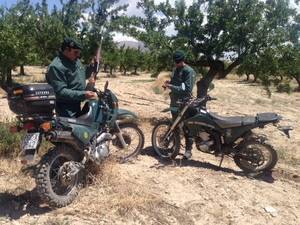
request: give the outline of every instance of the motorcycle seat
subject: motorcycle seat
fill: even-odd
[[[260,122],[275,122],[279,120],[280,118],[280,116],[278,114],[274,113],[258,113],[257,116],[257,120]]]
[[[76,118],[64,117],[59,117],[59,121],[66,122],[71,124],[75,124],[87,126],[91,126],[92,124],[92,122],[89,122],[89,121]]]
[[[244,126],[251,125],[256,123],[256,117],[250,116],[238,116],[226,117],[220,116],[214,113],[210,113],[210,114],[215,122],[222,128],[230,128]]]

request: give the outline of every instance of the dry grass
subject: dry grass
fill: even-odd
[[[93,184],[82,191],[80,195],[80,201],[77,201],[74,206],[76,208],[78,207],[83,209],[80,213],[85,214],[89,214],[91,211],[98,215],[103,215],[110,214],[128,219],[134,217],[136,211],[147,211],[150,209],[155,207],[155,205],[159,204],[163,201],[154,195],[154,194],[147,191],[147,187],[134,181],[127,176],[123,176],[118,163],[114,160],[107,160],[97,169],[93,168]],[[84,210],[84,205],[90,206]]]
[[[253,115],[259,112],[272,111],[283,115],[295,129],[290,140],[286,138],[272,126],[259,131],[270,137],[270,141],[280,154],[280,159],[275,171],[273,184],[253,179],[249,179],[235,172],[237,168],[231,160],[224,160],[224,170],[214,171],[219,160],[194,150],[193,159],[180,166],[165,164],[153,156],[150,148],[151,142],[152,118],[158,118],[170,115],[159,112],[169,105],[168,91],[164,91],[161,86],[165,80],[169,79],[169,73],[162,73],[157,80],[152,81],[149,74],[143,74],[138,77],[123,76],[117,78],[108,78],[101,74],[96,86],[102,88],[106,80],[110,81],[109,88],[114,91],[120,101],[120,107],[137,113],[141,119],[141,126],[146,136],[144,153],[131,163],[120,164],[113,158],[106,161],[99,167],[88,168],[92,171],[90,177],[91,183],[81,191],[74,203],[64,208],[54,210],[41,215],[25,217],[13,222],[27,223],[37,221],[33,224],[147,224],[253,224],[252,218],[256,219],[257,224],[285,224],[287,220],[291,224],[299,224],[297,214],[299,198],[298,191],[299,185],[292,182],[298,173],[300,157],[299,153],[300,137],[299,123],[300,97],[299,93],[288,94],[274,93],[269,99],[265,90],[256,84],[242,82],[234,76],[230,76],[227,80],[215,80],[215,88],[210,94],[219,100],[208,104],[209,109],[222,115]],[[15,193],[31,189],[32,182],[28,182],[27,178],[18,172],[19,168],[12,161],[0,160],[0,188],[2,192]],[[278,216],[273,218],[262,209],[266,206],[272,206],[278,210]],[[283,179],[281,174],[275,175],[278,170],[289,171],[288,183]],[[160,90],[158,95],[152,91],[156,86]],[[2,102],[7,108],[7,102]]]
[[[180,224],[193,224],[193,222],[187,215],[185,218],[185,212],[175,205],[167,203],[161,196],[161,195],[150,190],[148,184],[132,178],[129,174],[124,174],[121,170],[121,166],[114,160],[107,160],[102,166],[97,169],[98,176],[94,176],[94,183],[85,189],[80,194],[80,196],[74,204],[72,208],[80,208],[80,214],[83,216],[96,215],[102,219],[109,217],[110,222],[114,223],[113,221],[121,221],[124,223],[132,223],[134,221],[138,224],[172,224],[172,221],[176,221]],[[78,216],[78,212],[72,210],[64,210],[66,214],[71,215],[75,212]]]

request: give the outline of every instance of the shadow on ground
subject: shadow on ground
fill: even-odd
[[[230,168],[218,167],[220,166],[207,162],[197,161],[192,159],[186,160],[181,157],[177,157],[175,160],[167,159],[163,159],[158,156],[155,152],[152,146],[148,146],[142,150],[140,154],[149,156],[153,157],[158,160],[158,163],[152,166],[152,168],[160,169],[169,166],[188,167],[192,167],[208,169],[221,172],[230,173],[236,176],[244,177],[248,177],[250,179],[254,179],[262,181],[269,183],[273,183],[275,180],[272,175],[272,171],[266,172],[247,174],[241,171],[237,171]]]
[[[7,217],[14,220],[19,218],[27,214],[31,215],[38,215],[46,213],[52,211],[50,210],[52,209],[47,206],[40,206],[40,200],[37,195],[36,190],[37,189],[33,189],[33,190],[25,192],[20,194],[4,192],[5,193],[0,193],[0,217]]]
[[[250,86],[255,86],[256,87],[262,85],[258,83],[253,81],[254,80],[248,80],[250,81],[244,80],[238,80],[233,82],[236,82],[234,83],[240,84],[244,84]]]

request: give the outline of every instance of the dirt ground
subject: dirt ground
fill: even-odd
[[[219,159],[193,149],[193,157],[190,161],[182,160],[180,155],[176,161],[168,161],[157,158],[151,147],[151,121],[153,117],[162,117],[170,115],[159,112],[168,106],[168,94],[160,88],[162,82],[168,74],[164,72],[157,81],[148,74],[144,74],[140,76],[119,76],[115,78],[107,78],[105,74],[100,74],[100,80],[97,86],[102,89],[105,80],[109,80],[109,88],[115,92],[119,99],[120,107],[136,112],[141,119],[141,127],[145,134],[145,147],[137,158],[129,162],[122,164],[115,161],[113,157],[105,162],[95,179],[94,183],[83,189],[74,203],[64,208],[58,209],[50,209],[47,205],[40,203],[35,191],[34,180],[22,172],[19,162],[4,159],[0,159],[0,224],[45,224],[49,225],[60,224],[180,224],[188,225],[197,224],[219,224],[223,225],[248,224],[296,224],[300,224],[300,179],[299,175],[300,161],[300,129],[299,125],[300,93],[293,93],[292,95],[275,93],[269,99],[265,90],[256,84],[244,82],[241,78],[233,76],[226,80],[218,80],[214,81],[215,89],[209,94],[219,99],[208,104],[210,111],[216,112],[221,115],[253,115],[260,112],[275,112],[281,114],[284,118],[283,124],[291,125],[295,128],[289,140],[273,126],[256,132],[266,134],[279,154],[279,161],[273,173],[254,177],[245,176],[234,164],[231,159],[225,158],[221,169],[218,168]],[[27,68],[28,75],[24,81],[28,82],[37,81],[43,78],[44,68]],[[11,119],[13,115],[9,110],[6,99],[2,98],[0,102],[0,121]],[[1,91],[0,95],[5,96]]]

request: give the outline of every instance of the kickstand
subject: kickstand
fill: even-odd
[[[219,165],[219,169],[221,169],[221,167],[224,157],[224,153],[222,153],[221,159]]]

